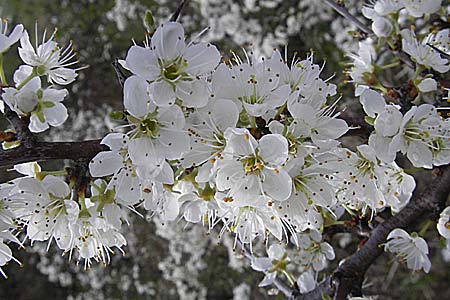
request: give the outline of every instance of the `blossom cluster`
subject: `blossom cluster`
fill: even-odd
[[[156,215],[165,222],[184,219],[186,223],[201,223],[211,232],[218,232],[219,238],[228,233],[234,236],[234,248],[238,243],[253,254],[253,245],[259,242],[269,244],[267,257],[252,257],[252,268],[266,274],[261,286],[272,284],[278,275],[284,275],[304,293],[315,288],[318,275],[336,255],[332,247],[322,236],[323,228],[343,219],[346,211],[372,219],[375,214],[388,209],[395,214],[408,204],[416,185],[414,178],[396,163],[396,159],[400,152],[417,168],[430,168],[450,163],[450,122],[441,117],[434,105],[422,102],[422,95],[437,92],[438,84],[431,74],[426,75],[421,71],[432,69],[439,73],[448,72],[450,66],[438,49],[448,50],[448,28],[419,41],[413,31],[389,25],[404,11],[414,17],[437,12],[441,1],[379,1],[364,9],[364,15],[373,20],[373,32],[386,40],[401,37],[403,51],[410,55],[418,70],[410,80],[416,94],[411,107],[387,101],[388,91],[378,80],[378,49],[371,38],[361,41],[358,53],[349,56],[354,60],[350,73],[368,122],[374,128],[367,142],[352,150],[342,145],[340,138],[353,128],[341,117],[336,86],[320,76],[324,67],[315,63],[313,52],[304,59],[295,56],[290,59],[275,49],[269,57],[258,57],[252,49],[224,57],[212,43],[186,40],[183,26],[175,21],[160,24],[142,46],[133,44],[119,64],[130,73],[123,85],[123,111],[113,114],[120,124],[100,142],[110,149],[98,153],[88,164],[92,180],[81,189],[74,181],[66,182],[56,173],[42,171],[36,163],[15,166],[24,176],[0,186],[0,267],[14,259],[8,243],[22,244],[15,233],[23,231],[31,242],[40,241],[55,242],[58,248],[89,267],[93,261],[107,263],[116,248],[122,253],[127,242],[120,230],[130,212]],[[32,46],[27,31],[19,24],[9,36],[1,32],[0,56],[20,39],[19,54],[24,63],[14,73],[13,86],[2,88],[2,100],[12,111],[29,120],[30,132],[41,132],[52,126],[60,126],[67,118],[67,111],[62,102],[69,92],[56,87],[74,82],[78,69],[69,68],[76,63],[71,46],[62,49],[54,40],[53,34]],[[429,271],[428,248],[424,239],[396,228],[389,236],[384,248],[405,260],[410,269]],[[449,213],[447,208],[442,214],[437,228],[444,238],[449,239]],[[294,262],[300,274],[297,280],[293,279],[288,266]],[[287,244],[300,250],[298,255],[287,255]],[[41,77],[48,78],[44,88]],[[7,84],[3,74],[2,83]]]
[[[10,34],[6,36],[7,21],[2,19],[1,23],[5,30],[1,34],[0,55],[3,62],[3,54],[15,43],[20,40],[19,55],[24,64],[18,67],[13,76],[14,85],[9,86],[2,69],[1,84],[9,87],[3,88],[2,99],[9,108],[21,116],[26,116],[30,118],[29,126],[30,132],[43,132],[51,126],[60,126],[65,122],[68,116],[66,107],[61,103],[68,94],[68,90],[57,87],[71,84],[77,76],[76,69],[68,68],[78,62],[73,61],[75,54],[71,45],[62,48],[54,39],[56,31],[47,38],[47,29],[43,34],[40,42],[37,33],[37,23],[35,34],[35,45],[31,44],[28,32],[22,25],[17,25]],[[47,77],[47,86],[43,86],[42,77]]]

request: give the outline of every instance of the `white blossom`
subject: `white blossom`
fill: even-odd
[[[425,240],[418,236],[413,234],[412,236],[402,229],[396,228],[390,232],[387,238],[388,241],[385,244],[385,250],[396,254],[397,258],[407,263],[407,267],[415,271],[422,269],[427,273],[428,273],[431,267],[431,263],[428,257],[428,246]]]
[[[78,62],[73,60],[75,54],[70,43],[66,48],[61,48],[54,40],[55,31],[52,33],[48,39],[46,39],[47,31],[44,30],[41,43],[38,45],[37,28],[36,29],[35,37],[36,41],[35,47],[31,44],[27,30],[24,31],[20,39],[19,55],[25,63],[34,69],[33,75],[44,76],[48,76],[48,83],[55,83],[61,85],[66,85],[72,83],[77,76],[78,69],[68,68]]]

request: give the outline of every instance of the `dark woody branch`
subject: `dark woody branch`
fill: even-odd
[[[434,177],[428,188],[421,194],[413,197],[407,206],[398,213],[377,226],[368,240],[361,248],[360,250],[349,257],[336,269],[332,275],[326,278],[316,289],[309,293],[302,295],[294,295],[287,299],[294,300],[322,300],[324,294],[336,300],[345,300],[349,294],[356,296],[361,296],[361,286],[366,272],[371,265],[383,252],[382,244],[386,242],[386,238],[391,231],[396,228],[407,228],[416,222],[420,218],[432,214],[437,215],[443,208],[450,192],[450,164],[433,170]]]
[[[70,159],[76,161],[80,159],[88,161],[94,157],[98,153],[109,149],[107,146],[100,144],[100,140],[87,140],[89,141],[73,142],[36,142],[30,147],[24,144],[16,148],[0,151],[0,167],[7,167],[22,163],[36,161],[43,161],[61,159]]]

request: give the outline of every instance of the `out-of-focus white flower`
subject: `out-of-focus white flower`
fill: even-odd
[[[321,233],[317,230],[312,229],[308,232],[300,233],[295,241],[296,246],[302,249],[297,253],[299,254],[295,257],[295,261],[304,267],[318,272],[322,270],[326,267],[328,260],[333,260],[335,257],[334,248],[328,243],[322,241],[322,237]]]
[[[386,37],[390,35],[393,30],[393,26],[390,20],[387,18],[381,15],[373,8],[367,7],[363,7],[362,12],[365,17],[372,20],[372,29],[375,34],[379,37]]]
[[[399,259],[406,262],[408,268],[414,271],[422,269],[427,273],[428,273],[431,267],[431,263],[428,257],[428,245],[424,239],[416,235],[410,236],[407,232],[402,229],[397,228],[389,233],[385,246],[385,250],[396,254]]]
[[[299,288],[300,293],[304,294],[309,292],[313,290],[316,286],[316,281],[313,275],[309,272],[305,272],[301,274],[297,280],[297,284]]]
[[[438,11],[441,6],[442,2],[442,0],[401,0],[401,2],[404,6],[409,14],[414,17],[419,18],[423,16],[425,14],[430,14],[435,12]]]
[[[285,270],[286,266],[290,261],[288,257],[285,249],[282,245],[278,244],[272,244],[267,251],[269,257],[252,257],[251,264],[252,268],[257,271],[264,272],[265,276],[263,280],[259,283],[259,287],[267,286],[273,284],[278,274]]]

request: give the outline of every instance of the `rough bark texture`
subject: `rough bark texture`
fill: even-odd
[[[109,150],[107,146],[100,144],[100,140],[88,140],[90,141],[74,142],[36,142],[30,145],[22,145],[17,148],[6,150],[0,152],[0,167],[6,167],[22,163],[34,161],[42,161],[60,159],[68,159],[75,160],[84,159],[88,161],[94,157],[98,153],[102,151]]]

